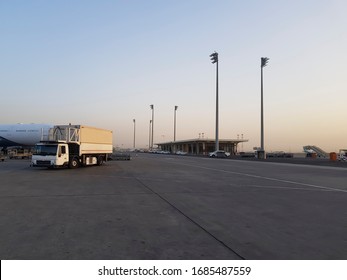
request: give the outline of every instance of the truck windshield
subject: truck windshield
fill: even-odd
[[[56,155],[57,153],[57,145],[37,145],[36,147],[35,145],[34,155]]]

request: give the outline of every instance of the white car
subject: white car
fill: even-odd
[[[228,156],[226,152],[222,150],[217,150],[219,151],[216,151],[209,153],[209,157],[222,158],[226,158]]]

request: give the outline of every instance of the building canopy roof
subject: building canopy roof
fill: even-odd
[[[155,144],[160,146],[163,145],[182,144],[202,143],[215,143],[215,139],[201,138],[195,138],[197,139],[193,139],[174,141],[157,143]],[[243,142],[248,142],[248,140],[246,139],[219,139],[219,142],[222,143],[230,143],[237,144]]]

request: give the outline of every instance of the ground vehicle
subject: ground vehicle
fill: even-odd
[[[32,158],[31,165],[34,167],[48,167],[50,168],[68,166],[70,168],[76,168],[80,166],[93,165],[102,165],[104,161],[107,161],[108,155],[112,153],[112,131],[96,128],[80,125],[59,125],[50,130],[49,141],[42,141],[36,145]]]
[[[17,147],[13,148],[8,148],[7,152],[8,158],[13,159],[26,159],[30,158],[32,154],[30,150],[31,149],[24,149],[20,147]]]
[[[0,152],[0,161],[4,161],[5,159],[5,154],[4,156],[3,152]]]
[[[339,150],[338,159],[340,161],[342,161],[346,162],[347,160],[347,149],[341,149]]]
[[[228,156],[226,152],[222,150],[217,150],[219,151],[216,151],[209,153],[209,157],[225,158]]]

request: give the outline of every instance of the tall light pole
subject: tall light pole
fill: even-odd
[[[177,147],[175,141],[176,143],[176,112],[178,108],[178,106],[175,106],[174,109],[174,140],[173,149],[173,153],[176,153],[176,149]]]
[[[151,147],[151,128],[152,120],[150,120],[149,123],[149,143],[148,148],[150,151]]]
[[[174,109],[174,143],[176,140],[176,112],[178,108],[178,106],[175,106]]]
[[[269,60],[269,58],[265,57],[261,57],[261,145],[260,149],[261,148],[260,152],[258,152],[258,158],[264,159],[266,158],[265,154],[264,143],[264,119],[263,114],[264,116],[263,107],[263,69],[267,64]]]
[[[135,140],[136,126],[136,121],[137,120],[133,119],[134,127],[134,133],[133,146],[134,150],[135,148]]]
[[[215,142],[215,150],[219,150],[219,139],[218,135],[219,135],[218,129],[219,125],[219,114],[218,109],[219,111],[218,100],[218,54],[219,53],[215,52],[210,55],[213,64],[216,63],[216,130],[215,135],[216,133]]]
[[[152,123],[151,121],[152,126],[152,130],[151,133],[152,131],[151,144],[151,148],[153,151],[153,144],[154,128],[154,105],[152,105],[154,104],[150,105],[150,107],[152,111]]]

